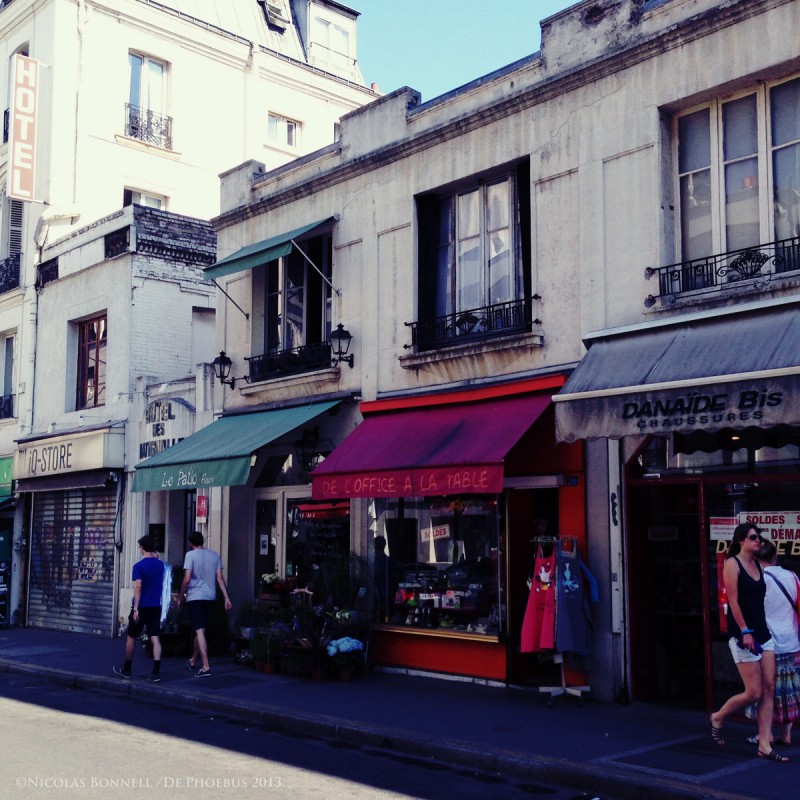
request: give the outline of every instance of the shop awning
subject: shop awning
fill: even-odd
[[[334,221],[336,217],[329,217],[296,229],[244,247],[204,269],[204,278],[208,281],[227,275],[253,268],[287,255],[291,252],[293,239],[310,234]]]
[[[171,447],[145,460],[136,466],[133,491],[152,491],[206,489],[215,486],[241,485],[247,482],[256,452],[259,448],[278,439],[335,407],[341,401],[335,400],[297,407],[235,415],[223,417]]]
[[[32,478],[17,479],[15,486],[17,492],[56,491],[62,491],[114,486],[119,478],[118,471],[105,469],[93,469]]]
[[[686,434],[711,433],[729,429],[764,429],[800,425],[800,312],[794,305],[755,314],[735,314],[710,320],[698,320],[598,339],[592,346],[555,399],[556,434],[559,441],[648,434]]]
[[[508,452],[550,404],[550,395],[528,395],[476,402],[380,413],[368,416],[312,473],[312,498],[319,499],[362,497],[391,497],[500,492],[503,486],[503,461]]]

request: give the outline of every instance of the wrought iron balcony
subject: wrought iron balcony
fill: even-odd
[[[530,331],[533,324],[541,324],[540,320],[532,318],[532,301],[541,299],[538,294],[530,298],[465,310],[433,319],[404,324],[411,328],[412,342],[404,348],[414,347],[418,352],[459,343],[513,333],[522,333]]]
[[[14,407],[15,395],[10,395],[0,396],[0,419],[13,419],[15,415],[14,412]]]
[[[296,348],[278,351],[248,358],[249,364],[249,383],[261,381],[332,367],[332,350],[330,341]]]
[[[651,307],[659,297],[680,295],[692,291],[726,285],[756,277],[789,272],[800,271],[800,237],[788,239],[678,263],[663,267],[645,269],[645,276],[648,280],[655,275],[658,279],[658,289],[648,296],[644,304]]]
[[[157,114],[148,109],[142,108],[126,102],[125,107],[125,135],[167,149],[172,149],[172,118],[168,116]]]
[[[10,109],[11,108],[6,108],[4,112],[3,135],[3,143],[7,143],[9,140]]]
[[[16,289],[20,286],[20,266],[21,254],[18,253],[10,256],[0,261],[0,294]]]

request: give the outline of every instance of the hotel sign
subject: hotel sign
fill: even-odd
[[[10,198],[26,201],[35,200],[36,156],[39,86],[39,62],[17,53],[13,59],[13,75],[11,83],[11,102],[9,118],[9,135],[8,164],[9,176],[7,192]]]
[[[194,432],[194,408],[186,401],[181,398],[169,398],[150,402],[147,407],[140,428],[139,459],[145,459],[170,447],[190,435]]]

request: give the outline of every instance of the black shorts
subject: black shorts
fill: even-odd
[[[215,603],[213,600],[196,600],[194,601],[187,601],[187,613],[190,624],[193,630],[207,629]]]
[[[140,607],[138,610],[138,622],[134,618],[132,609],[128,619],[129,623],[127,635],[131,638],[138,638],[145,629],[149,637],[159,637],[161,632],[160,626],[161,612],[161,606],[157,607]]]

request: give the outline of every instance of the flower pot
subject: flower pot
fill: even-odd
[[[265,662],[262,668],[264,673],[269,674],[274,674],[276,671],[276,664],[272,662]]]
[[[350,669],[344,669],[340,668],[338,671],[340,681],[351,681],[353,677],[353,671]]]

